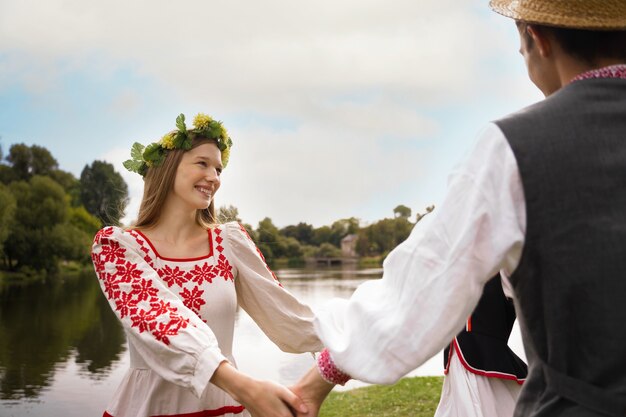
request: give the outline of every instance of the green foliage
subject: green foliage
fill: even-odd
[[[283,243],[284,251],[283,257],[284,256],[291,259],[297,258],[301,258],[303,254],[302,246],[298,240],[292,237],[283,238],[282,239]]]
[[[58,168],[58,163],[56,160],[46,148],[36,145],[28,146],[24,144],[13,144],[9,150],[9,153],[6,159],[11,165],[15,180],[27,180],[36,175],[49,175]]]
[[[313,243],[314,230],[312,225],[305,223],[301,222],[296,225],[291,225],[284,228],[280,230],[281,235],[294,238],[300,243],[305,245],[309,245]]]
[[[326,242],[321,244],[315,254],[315,256],[320,257],[340,257],[341,255],[341,250],[337,247],[330,243]]]
[[[14,216],[16,207],[16,203],[15,199],[8,188],[2,184],[0,184],[0,258],[4,259],[4,245],[9,235],[14,220]]]
[[[92,237],[103,224],[100,219],[90,214],[81,204],[81,188],[104,195],[105,203],[98,201],[103,206],[108,208],[107,204],[123,208],[123,204],[118,204],[119,200],[125,203],[127,194],[127,186],[109,163],[94,163],[95,168],[88,170],[87,175],[91,181],[80,182],[70,173],[59,169],[56,160],[47,149],[36,145],[15,144],[11,146],[6,159],[8,165],[0,163],[0,230],[0,256],[5,268],[21,271],[28,275],[45,276],[58,270],[60,260],[89,263],[89,250]],[[113,220],[119,220],[120,211],[110,210],[117,215]],[[112,187],[117,192],[110,192]]]
[[[30,161],[31,157],[30,148],[24,144],[15,144],[12,145],[6,158],[8,162],[12,165],[12,169],[16,180],[27,180],[30,176],[31,167]]]
[[[70,197],[70,201],[72,206],[76,206],[80,205],[80,183],[76,177],[72,173],[58,169],[52,171],[48,176],[56,182],[62,186],[65,191]]]
[[[416,377],[414,378],[404,378],[394,385],[390,386],[370,386],[343,392],[332,392],[322,406],[319,417],[342,417],[346,416],[355,417],[433,417],[438,404],[443,381],[443,377]]]
[[[101,229],[102,225],[99,219],[92,215],[82,206],[76,207],[69,207],[69,223],[76,228],[81,231],[92,237]]]
[[[405,217],[397,217],[392,219],[386,218],[359,230],[356,246],[357,253],[362,256],[373,256],[383,254],[385,255],[408,237],[414,225]]]
[[[143,158],[144,146],[136,141],[131,148],[131,159],[123,162],[123,166],[128,170],[139,174],[144,177],[147,169],[147,165]]]
[[[323,243],[330,242],[332,237],[332,229],[328,226],[323,226],[314,229],[312,243],[317,246],[319,246]]]
[[[68,216],[68,206],[63,188],[49,177],[33,176],[29,182],[19,181],[11,184],[10,189],[16,201],[17,208],[8,239],[12,244],[4,250],[10,261],[16,261],[18,266],[30,266],[37,270],[45,270],[49,272],[55,272],[58,268],[58,258],[64,255],[63,248],[58,245],[54,231],[59,229],[55,226],[65,223]]]
[[[0,164],[0,183],[5,184],[5,185],[17,180],[19,178],[18,177],[15,172],[10,166],[6,165]]]
[[[145,147],[143,154],[143,160],[147,161],[155,165],[161,165],[165,157],[165,149],[158,143],[152,143]]]
[[[92,240],[95,233],[88,233],[75,225],[70,223],[56,224],[52,229],[51,234],[56,246],[56,252],[59,259],[79,261],[85,264],[89,262],[91,245]]]
[[[407,219],[411,218],[412,211],[410,208],[404,205],[399,205],[393,210],[395,218],[396,217],[403,217]]]
[[[269,264],[275,258],[283,257],[285,252],[284,247],[284,243],[278,229],[268,216],[259,222],[256,232],[257,244]]]
[[[16,220],[21,227],[32,228],[38,228],[39,226],[52,227],[56,224],[64,222],[67,217],[68,206],[65,197],[65,193],[62,187],[50,178],[41,176],[34,176],[28,182],[22,181],[10,184],[10,188],[17,202],[18,209],[16,215]]]
[[[119,173],[116,172],[112,164],[102,161],[95,161],[90,165],[86,165],[83,170],[80,177],[81,191],[80,198],[82,203],[89,213],[95,216],[101,221],[103,225],[119,225],[128,201],[128,189],[127,185]]]
[[[219,208],[217,214],[217,218],[219,222],[224,223],[234,221],[240,223],[243,221],[239,217],[238,209],[232,205],[227,206],[223,206]]]

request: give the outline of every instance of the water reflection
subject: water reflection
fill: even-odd
[[[123,377],[129,362],[124,333],[101,292],[93,271],[81,275],[27,284],[0,282],[0,416],[64,417],[101,415],[107,402]],[[237,315],[234,342],[234,354],[241,369],[252,376],[288,384],[295,382],[314,362],[310,354],[293,355],[282,352],[266,337],[247,314],[240,310]],[[381,278],[382,269],[357,269],[351,268],[286,269],[276,271],[283,285],[297,297],[315,309],[333,297],[349,297],[357,286],[366,280]],[[409,375],[441,375],[441,357],[437,356]],[[514,332],[513,345],[519,345],[520,349],[514,349],[519,354],[521,350],[521,339]],[[351,388],[361,384],[352,380],[346,387]]]
[[[4,283],[0,288],[0,400],[15,400],[38,397],[51,383],[59,365],[65,363],[70,357],[75,356],[80,372],[89,377],[96,378],[111,368],[113,362],[119,358],[124,349],[124,335],[95,283],[95,276],[77,274],[73,277],[28,283]]]

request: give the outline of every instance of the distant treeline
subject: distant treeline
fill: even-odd
[[[93,235],[104,225],[119,225],[128,201],[128,186],[110,163],[97,160],[84,167],[79,178],[59,168],[57,161],[46,148],[37,145],[13,144],[5,156],[0,145],[0,269],[38,275],[56,273],[62,262],[90,263],[90,248]],[[301,265],[307,257],[341,257],[341,240],[348,235],[357,235],[355,254],[380,262],[385,255],[408,236],[415,223],[422,217],[419,213],[413,222],[411,209],[399,204],[393,211],[393,217],[362,226],[358,218],[339,219],[330,225],[316,228],[306,222],[278,229],[269,218],[262,219],[255,228],[239,220],[237,207],[220,207],[218,217],[222,222],[235,220],[243,224],[270,264],[281,261],[291,265]]]
[[[5,157],[0,147],[0,267],[5,270],[18,271],[28,274],[54,274],[62,261],[73,261],[86,264],[90,261],[90,246],[93,236],[103,224],[119,224],[128,199],[128,186],[110,163],[97,161],[85,166],[79,180],[70,173],[60,169],[56,160],[46,148],[37,145],[13,144]]]
[[[255,229],[249,224],[244,225],[270,265],[279,260],[285,261],[292,266],[303,264],[308,257],[342,257],[341,244],[342,239],[349,235],[356,235],[355,251],[357,256],[370,259],[376,264],[380,264],[385,256],[396,246],[407,238],[416,222],[427,213],[432,211],[433,207],[428,207],[425,213],[416,215],[416,219],[412,222],[412,209],[403,205],[398,205],[393,211],[394,217],[383,219],[368,225],[362,225],[359,219],[352,217],[335,221],[329,226],[324,226],[316,228],[309,224],[300,222],[296,225],[290,225],[280,229],[274,225],[270,218],[264,218]],[[232,206],[220,208],[218,216],[222,221],[236,220],[240,222],[237,209]]]

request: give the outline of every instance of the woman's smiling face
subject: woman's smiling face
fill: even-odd
[[[192,210],[206,209],[210,204],[221,183],[220,177],[222,170],[221,153],[216,144],[212,142],[207,142],[192,149],[184,153],[176,172],[176,176],[173,189],[169,198],[174,198],[186,205]]]

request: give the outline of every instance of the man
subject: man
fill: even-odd
[[[518,400],[515,416],[626,416],[626,304],[622,301],[626,291],[626,0],[491,0],[490,8],[516,21],[529,77],[546,96],[546,100],[485,127],[472,154],[451,177],[449,193],[430,224],[422,224],[385,259],[383,279],[362,284],[349,300],[336,300],[317,316],[316,330],[327,348],[318,361],[318,369],[311,369],[293,389],[309,406],[309,414],[313,414],[334,383],[343,383],[349,376],[374,383],[392,383],[441,350],[460,329],[480,298],[484,283],[499,271],[509,278],[513,289],[530,371]]]

